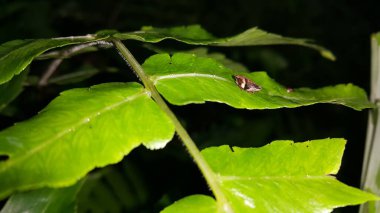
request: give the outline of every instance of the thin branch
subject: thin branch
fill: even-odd
[[[42,55],[37,59],[41,59],[56,58],[56,59],[52,61],[46,70],[43,74],[38,84],[39,87],[45,86],[47,85],[50,78],[61,64],[63,61],[63,59],[67,58],[73,55],[86,48],[93,46],[98,46],[106,48],[111,47],[113,44],[109,42],[103,41],[98,41],[94,42],[91,42],[74,46],[64,50],[58,51],[53,51]]]
[[[41,87],[46,86],[48,83],[49,78],[50,78],[57,69],[59,66],[63,61],[62,57],[57,59],[53,60],[50,64],[47,69],[42,76],[38,83],[38,86]]]

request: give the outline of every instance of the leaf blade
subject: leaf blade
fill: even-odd
[[[209,148],[201,151],[207,162],[209,162],[213,170],[222,177],[220,181],[223,188],[227,196],[239,204],[235,208],[240,210],[236,212],[242,212],[254,209],[258,212],[281,212],[288,211],[317,212],[328,211],[334,208],[346,205],[355,205],[373,199],[379,199],[376,196],[345,185],[329,175],[336,174],[340,166],[345,144],[345,139],[324,139],[298,143],[294,143],[291,141],[275,141],[261,148],[232,148],[232,150],[225,146],[214,148]],[[223,165],[223,160],[228,163],[240,166]],[[239,179],[235,180],[231,177],[239,176]],[[243,164],[248,161],[250,164]]]
[[[225,38],[217,38],[208,32],[199,25],[190,25],[188,26],[181,26],[166,28],[143,27],[141,31],[125,33],[116,33],[112,35],[116,38],[137,40],[144,42],[156,43],[166,39],[172,39],[189,44],[198,45],[225,46],[241,46],[264,45],[298,45],[308,47],[317,50],[324,57],[331,60],[335,60],[335,57],[332,52],[321,46],[309,42],[308,40],[285,37],[261,30],[256,27],[249,29],[237,35]]]
[[[45,39],[38,39],[18,40],[10,41],[5,43],[0,46],[0,85],[12,79],[14,75],[20,74],[32,61],[35,58],[46,51],[54,48],[61,47],[69,45],[76,44],[91,42],[101,40],[107,38],[107,36],[103,37],[91,35],[86,36],[66,37],[59,38]]]
[[[228,204],[211,202],[212,198],[208,198],[209,202],[203,204],[202,208],[212,207],[216,205],[221,207],[228,205],[233,212],[330,212],[334,208],[349,205],[356,205],[371,200],[379,200],[377,196],[343,184],[330,175],[336,173],[340,166],[345,144],[345,139],[323,139],[297,143],[290,141],[275,141],[263,147],[257,148],[243,148],[223,146],[206,148],[201,152],[217,177],[217,181],[228,200]],[[188,201],[186,205],[188,211],[198,209],[197,203],[192,203]],[[180,210],[184,199],[176,202],[170,209]]]
[[[75,202],[76,196],[82,185],[83,181],[81,181],[76,184],[72,186],[63,188],[46,188],[25,192],[20,192],[12,195],[3,208],[0,213],[14,213],[25,212],[34,213],[55,212],[53,213],[75,212]]]
[[[364,90],[351,84],[333,86],[316,89],[301,88],[292,90],[279,84],[272,79],[264,72],[243,73],[238,71],[233,71],[225,67],[213,59],[202,57],[198,57],[194,54],[178,53],[171,56],[164,54],[158,54],[151,57],[146,60],[143,65],[144,70],[154,83],[160,93],[171,103],[177,105],[184,105],[192,103],[203,103],[207,101],[223,103],[236,108],[255,109],[262,109],[291,108],[310,105],[318,103],[327,103],[340,104],[358,110],[374,107],[372,103],[368,101],[367,96]],[[232,76],[239,75],[243,76],[259,85],[263,89],[254,93],[250,93],[239,88]]]
[[[6,155],[10,158],[0,163],[0,179],[5,180],[0,182],[0,198],[3,198],[16,190],[23,190],[46,186],[53,187],[71,185],[94,167],[102,167],[119,161],[134,148],[142,143],[149,148],[154,149],[162,148],[172,137],[174,133],[174,127],[169,119],[150,98],[142,86],[136,83],[107,83],[84,89],[73,89],[64,92],[31,120],[18,124],[0,132],[0,155]]]
[[[217,212],[217,207],[214,199],[208,196],[204,195],[192,195],[178,201],[162,210],[161,213],[178,213],[176,212],[190,213],[194,212],[194,205],[197,207],[196,210],[199,213],[204,213]]]

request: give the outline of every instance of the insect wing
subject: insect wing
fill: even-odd
[[[239,75],[234,75],[235,82],[239,88],[248,92],[253,93],[261,90],[261,87],[249,79],[243,76]]]

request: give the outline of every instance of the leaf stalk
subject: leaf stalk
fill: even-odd
[[[222,191],[220,186],[217,180],[217,176],[212,170],[207,163],[194,142],[191,138],[188,133],[160,95],[153,83],[145,73],[142,67],[122,42],[118,39],[113,39],[112,41],[122,57],[127,63],[135,72],[142,82],[147,90],[151,93],[151,96],[162,110],[166,113],[173,123],[175,127],[177,133],[185,146],[199,168],[210,188],[219,204],[222,211],[230,213],[232,211],[229,204],[227,199]]]

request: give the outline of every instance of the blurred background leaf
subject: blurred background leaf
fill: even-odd
[[[36,213],[55,213],[74,212],[76,208],[76,197],[78,192],[81,188],[83,184],[83,179],[77,183],[69,187],[59,188],[43,188],[36,190],[15,193],[15,194],[11,196],[4,207],[1,211],[1,213],[17,213],[21,212]]]
[[[147,203],[150,193],[144,180],[144,176],[142,176],[140,171],[136,168],[132,162],[128,163],[123,162],[114,166],[109,166],[94,173],[88,176],[78,196],[77,202],[78,208],[78,212],[133,212],[142,207]]]

